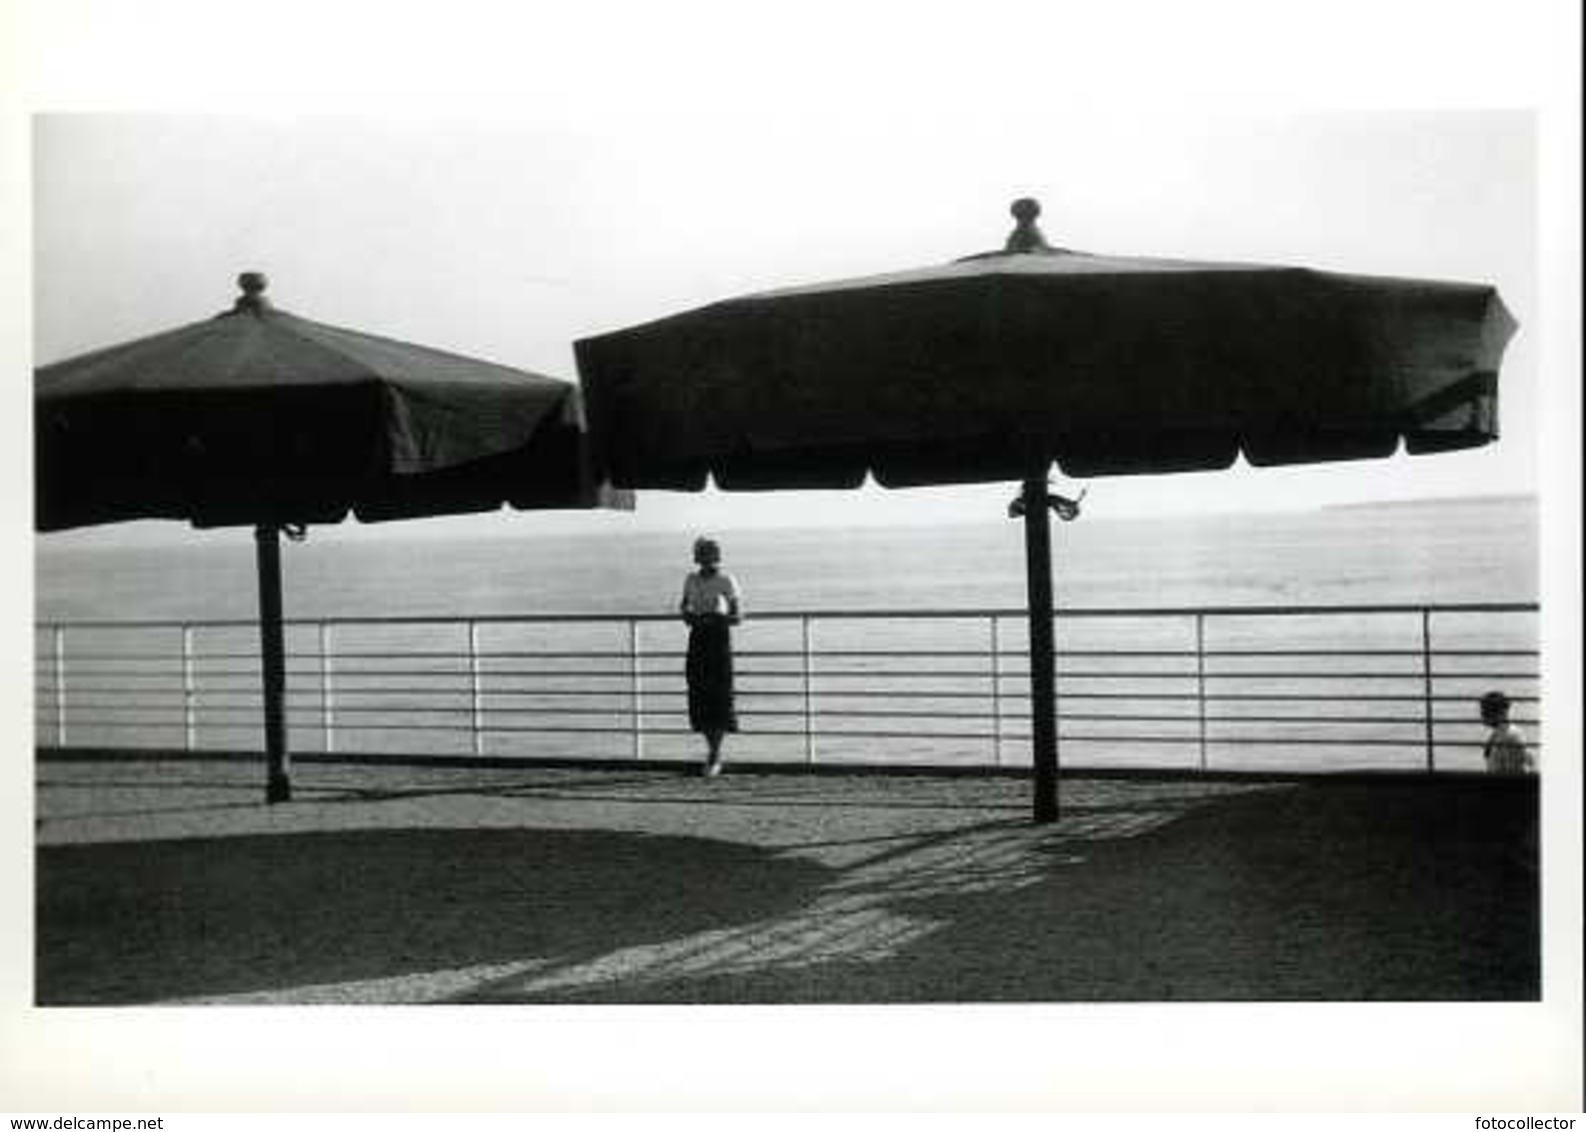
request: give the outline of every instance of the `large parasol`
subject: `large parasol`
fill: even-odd
[[[252,525],[257,549],[269,801],[289,799],[279,535],[354,515],[366,521],[499,509],[505,503],[522,509],[631,506],[629,494],[609,491],[590,471],[578,387],[566,382],[421,346],[313,322],[277,309],[265,298],[265,276],[245,272],[234,308],[210,319],[45,366],[35,370],[36,528],[50,530],[144,518],[184,519],[199,527]]]
[[[575,343],[593,443],[601,467],[620,487],[700,490],[710,477],[724,490],[857,487],[869,474],[885,487],[1019,480],[1027,549],[1036,820],[1058,816],[1049,508],[1071,517],[1072,504],[1050,495],[1047,478],[1053,463],[1074,478],[1227,468],[1240,457],[1261,466],[1440,452],[1485,444],[1496,438],[1498,363],[1516,326],[1492,286],[1338,274],[1298,268],[1103,256],[1050,247],[1038,228],[1039,204],[1026,198],[1012,205],[1017,223],[1004,248],[935,267],[748,295]]]

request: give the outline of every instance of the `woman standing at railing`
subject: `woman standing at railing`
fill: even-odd
[[[690,728],[704,735],[707,743],[706,776],[717,776],[721,770],[721,744],[726,733],[738,730],[734,702],[731,627],[740,622],[740,594],[734,577],[720,569],[721,550],[713,539],[701,537],[694,542],[693,557],[698,569],[686,576],[680,607],[681,616],[690,629],[686,669]]]

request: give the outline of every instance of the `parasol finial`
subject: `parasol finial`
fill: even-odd
[[[1016,227],[1007,239],[1004,250],[1009,253],[1052,251],[1036,222],[1042,208],[1036,199],[1026,197],[1013,201],[1010,211],[1016,221]]]
[[[236,299],[234,309],[239,311],[246,310],[256,311],[270,309],[270,304],[263,294],[268,285],[268,278],[263,272],[251,271],[241,273],[236,281],[243,294]]]

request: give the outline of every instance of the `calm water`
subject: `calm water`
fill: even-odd
[[[1347,507],[1289,514],[1118,521],[1089,518],[1054,525],[1056,600],[1060,607],[1258,604],[1350,604],[1536,600],[1538,592],[1537,509],[1532,500],[1485,499],[1454,502]],[[311,533],[307,542],[282,547],[287,618],[672,611],[689,559],[690,536],[684,533],[542,537],[506,534],[461,542],[399,536],[341,541]],[[727,567],[737,576],[751,610],[1021,607],[1025,596],[1022,526],[1010,521],[976,526],[721,532]],[[92,547],[56,545],[48,535],[36,540],[36,613],[39,620],[118,618],[248,618],[257,614],[252,534],[240,528],[161,546]],[[502,525],[531,526],[532,516],[502,515]]]

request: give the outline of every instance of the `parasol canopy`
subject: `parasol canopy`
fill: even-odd
[[[1047,718],[1052,700],[1047,475],[1053,464],[1074,478],[1227,468],[1240,457],[1260,466],[1439,452],[1485,444],[1497,437],[1497,377],[1502,353],[1516,326],[1492,286],[1340,274],[1302,268],[1093,255],[1048,245],[1037,224],[1039,204],[1024,198],[1011,208],[1017,223],[1003,249],[921,269],[757,293],[579,341],[575,346],[596,460],[623,487],[699,490],[711,478],[724,490],[858,487],[868,474],[887,487],[1021,479],[1031,591],[1031,647],[1038,818],[1055,817],[1055,724]]]
[[[606,499],[586,460],[581,403],[574,384],[430,348],[318,323],[277,309],[264,297],[265,277],[248,272],[233,309],[208,320],[40,367],[35,372],[36,526],[44,530],[143,518],[178,519],[201,525],[336,523],[352,512],[365,521],[500,508],[504,503],[526,508],[594,505]]]
[[[725,489],[858,486],[868,472],[887,487],[1017,479],[1054,462],[1071,477],[1215,469],[1230,466],[1241,452],[1255,466],[1385,456],[1399,447],[1419,454],[1483,444],[1495,437],[1498,361],[1515,325],[1491,286],[1336,274],[1300,268],[1101,256],[1047,246],[1035,226],[1035,202],[1020,202],[1008,248],[935,267],[752,294],[582,341],[575,346],[597,452],[617,484],[695,490],[711,475]]]
[[[587,451],[579,391],[574,384],[426,347],[322,324],[277,309],[263,296],[268,282],[260,273],[244,273],[233,309],[209,319],[35,369],[35,527],[44,531],[134,519],[176,519],[200,526],[253,525],[258,555],[269,801],[290,797],[285,741],[279,533],[347,517],[378,520],[498,509],[505,503],[523,509],[631,506],[631,493],[612,491],[594,475]]]

